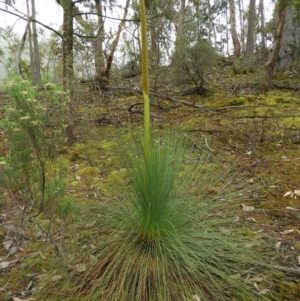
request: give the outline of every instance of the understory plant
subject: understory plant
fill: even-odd
[[[12,75],[7,79],[6,84],[7,91],[10,97],[10,101],[5,110],[5,118],[0,123],[8,138],[8,149],[5,168],[1,181],[8,193],[22,212],[21,225],[28,220],[36,222],[40,229],[48,235],[51,227],[58,219],[64,220],[72,206],[72,200],[65,195],[65,184],[58,169],[54,163],[57,156],[57,150],[65,140],[64,128],[66,112],[66,104],[67,96],[60,86],[45,82],[45,90],[39,91],[37,87],[32,86],[31,81],[23,80],[20,76]]]
[[[131,182],[122,190],[122,199],[101,200],[84,204],[73,238],[71,257],[73,262],[67,268],[66,281],[59,284],[51,284],[41,292],[45,299],[60,300],[109,301],[221,301],[232,300],[241,301],[272,300],[272,262],[265,263],[264,259],[270,259],[270,249],[257,237],[242,237],[237,211],[241,203],[249,198],[255,187],[250,186],[242,175],[233,174],[230,167],[219,159],[210,157],[203,149],[195,147],[193,139],[176,135],[172,131],[155,135],[150,133],[149,89],[147,63],[147,47],[145,10],[144,1],[140,1],[143,43],[143,90],[145,102],[144,111],[144,136],[139,143],[132,143],[127,149],[127,169]],[[254,287],[253,280],[259,275],[261,282]]]
[[[198,41],[193,45],[188,45],[188,41],[182,41],[177,45],[173,64],[174,66],[173,81],[176,85],[180,85],[187,84],[195,86],[195,93],[202,94],[205,92],[205,80],[206,74],[212,67],[216,65],[217,59],[217,54],[213,47],[208,43],[204,41]]]

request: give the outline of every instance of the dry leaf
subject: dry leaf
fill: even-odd
[[[86,265],[84,264],[78,264],[74,266],[74,270],[78,273],[82,273],[82,272],[86,271]]]
[[[10,264],[10,262],[6,261],[2,262],[0,262],[0,269],[3,269],[7,268]]]
[[[287,210],[298,211],[298,209],[291,207],[286,207]]]
[[[275,249],[279,250],[280,246],[281,246],[282,242],[277,242],[275,245]]]
[[[45,260],[46,258],[42,252],[43,251],[39,251],[39,254],[42,259]]]
[[[75,175],[76,180],[79,181],[81,180],[81,176],[77,175]]]
[[[192,299],[195,301],[201,301],[200,297],[199,296],[195,294],[195,295],[192,296]]]
[[[14,255],[18,250],[19,249],[15,246],[11,247],[8,257],[9,256]]]
[[[259,282],[259,283],[263,281],[264,279],[262,275],[258,275],[254,277],[249,279],[249,281],[254,282]]]
[[[74,171],[75,171],[79,170],[80,166],[78,164],[74,164],[76,165],[71,166],[71,170]]]
[[[62,279],[64,277],[60,275],[56,275],[52,277],[51,280],[52,282],[56,282]]]
[[[249,212],[251,212],[255,210],[255,207],[253,206],[249,206],[242,204],[241,203],[242,211]]]
[[[271,291],[268,289],[263,289],[259,291],[259,294],[263,295]]]
[[[288,229],[290,230],[286,230],[282,232],[280,232],[282,235],[286,235],[291,233],[295,231],[295,229]]]
[[[8,251],[13,244],[13,241],[9,240],[10,241],[5,241],[3,244],[4,249]]]
[[[284,197],[288,196],[296,198],[299,196],[300,196],[300,189],[295,189],[294,191],[290,191],[286,192],[283,196]]]

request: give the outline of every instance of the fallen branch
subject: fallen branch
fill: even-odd
[[[127,108],[128,113],[129,112],[133,111],[133,108],[138,105],[143,105],[143,102],[136,102],[132,104]],[[165,108],[159,105],[155,104],[150,104],[150,106],[154,106],[157,107],[162,110],[166,110]]]
[[[272,116],[258,115],[246,115],[244,116],[239,116],[231,117],[231,119],[253,119],[257,118],[262,119],[266,119],[283,118],[295,118],[300,117],[299,115],[276,115]]]
[[[274,83],[273,83],[272,87],[275,88],[280,89],[295,90],[295,91],[299,90],[299,87],[297,86],[281,85]]]
[[[258,105],[260,106],[256,105],[245,105],[241,106],[230,106],[219,108],[213,109],[216,111],[221,111],[231,109],[237,109],[252,108],[256,108],[271,107],[275,107],[275,105]]]
[[[180,104],[184,106],[194,107],[194,108],[206,110],[212,113],[214,113],[214,110],[207,107],[207,106],[200,104],[195,103],[197,102],[190,102],[182,100],[177,99],[168,95],[164,94],[155,93],[150,91],[150,96],[154,96],[164,100],[169,100]],[[143,91],[138,88],[126,87],[106,87],[109,89],[121,90],[122,89],[126,90],[130,90],[138,93],[142,95],[143,95]]]

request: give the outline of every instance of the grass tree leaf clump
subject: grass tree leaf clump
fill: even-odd
[[[75,275],[72,300],[149,301],[191,301],[196,294],[202,301],[234,300],[271,300],[265,295],[260,295],[248,279],[266,271],[269,267],[261,261],[266,254],[260,253],[261,248],[259,239],[251,240],[240,235],[235,220],[235,213],[239,203],[247,197],[247,183],[232,175],[228,166],[219,160],[213,160],[203,151],[199,152],[192,149],[187,140],[174,138],[167,134],[165,138],[152,139],[148,160],[144,155],[142,146],[138,147],[131,153],[129,165],[130,184],[124,187],[122,200],[99,201],[82,211],[80,224],[77,228],[78,248],[75,253],[81,255],[75,264],[86,267]],[[271,289],[267,276],[263,276],[264,282],[261,289]]]

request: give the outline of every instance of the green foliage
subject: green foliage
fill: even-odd
[[[201,94],[202,90],[205,80],[205,74],[210,68],[216,64],[217,55],[214,49],[206,42],[202,41],[198,41],[198,42],[191,46],[187,46],[184,44],[179,44],[176,49],[174,60],[174,75],[173,79],[175,84],[179,85],[184,84],[195,84],[197,92]]]
[[[204,301],[217,300],[270,300],[267,296],[259,295],[256,290],[246,279],[265,272],[269,268],[261,263],[267,252],[267,248],[260,254],[260,240],[243,236],[239,228],[240,224],[233,221],[238,203],[247,197],[246,183],[230,173],[230,168],[218,160],[214,161],[204,151],[194,152],[188,140],[181,137],[176,138],[173,134],[165,134],[164,138],[156,137],[151,144],[149,161],[144,157],[143,141],[135,148],[130,147],[129,172],[131,183],[123,194],[123,201],[113,199],[87,204],[81,211],[81,223],[75,228],[79,238],[76,254],[81,254],[74,266],[82,271],[73,279],[75,287],[66,289],[66,299],[72,290],[71,300],[144,301],[162,300],[167,301],[183,301],[192,300],[194,294]],[[45,297],[45,293],[57,292],[57,288],[41,292]],[[61,301],[64,300],[63,288],[60,292]],[[266,280],[261,285],[268,285],[266,276],[261,277]]]
[[[8,137],[9,143],[9,152],[6,159],[6,164],[2,182],[7,190],[13,195],[20,194],[20,201],[23,207],[23,218],[28,215],[30,218],[39,216],[41,214],[47,218],[49,222],[48,227],[54,220],[56,214],[61,217],[65,217],[70,209],[70,199],[65,198],[65,185],[61,177],[53,172],[52,166],[56,156],[57,149],[64,141],[64,123],[66,112],[66,99],[67,97],[60,87],[50,83],[45,84],[46,91],[38,92],[37,87],[32,86],[30,82],[22,79],[21,77],[13,75],[7,79],[6,83],[7,91],[11,99],[11,104],[6,107],[5,117],[1,124]]]

